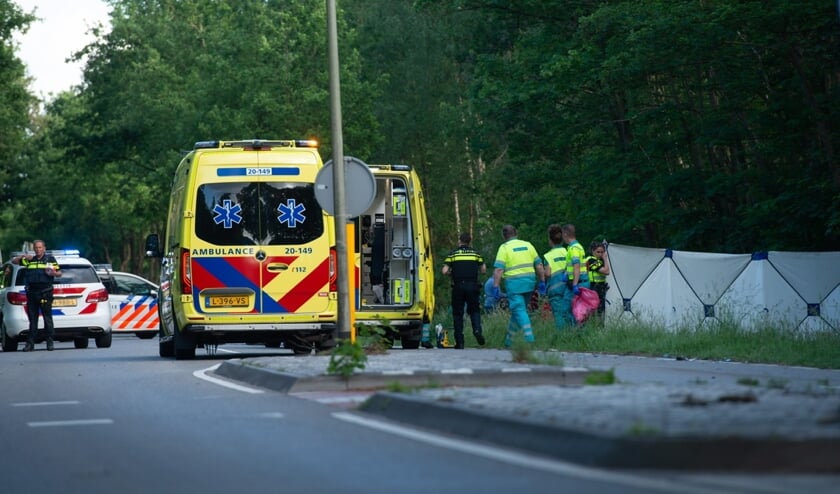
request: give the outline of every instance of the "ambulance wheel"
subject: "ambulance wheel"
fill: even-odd
[[[112,332],[108,332],[103,334],[96,337],[95,341],[97,348],[110,348],[112,344]]]
[[[89,339],[86,337],[80,337],[78,338],[74,338],[73,343],[74,341],[74,347],[77,349],[83,349],[88,348],[89,344]]]
[[[196,342],[194,336],[190,335],[184,331],[176,328],[173,336],[175,356],[176,360],[191,360],[195,358],[196,348]]]
[[[401,344],[403,349],[418,349],[421,343],[420,338],[409,338],[405,337],[401,339]]]
[[[160,357],[167,358],[171,358],[175,356],[174,347],[174,339],[171,337],[161,337],[159,341],[159,353]]]
[[[302,338],[293,338],[285,342],[285,347],[291,349],[294,354],[299,355],[307,355],[312,353],[313,348],[313,343],[306,340]]]

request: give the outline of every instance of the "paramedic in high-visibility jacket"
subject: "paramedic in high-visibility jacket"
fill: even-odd
[[[29,330],[24,351],[33,351],[38,324],[39,311],[42,315],[44,320],[44,328],[47,334],[47,350],[51,352],[54,348],[53,344],[54,330],[52,311],[54,278],[61,276],[60,266],[54,256],[46,254],[46,248],[44,240],[34,240],[33,245],[35,255],[27,254],[14,257],[11,262],[23,266],[25,273],[25,284],[27,303],[27,313],[29,321]]]
[[[569,290],[567,283],[568,277],[566,269],[567,263],[567,250],[564,244],[562,233],[562,226],[558,224],[551,224],[548,228],[549,243],[552,248],[543,255],[545,275],[548,279],[547,293],[552,312],[554,316],[556,329],[561,330],[568,326],[574,326],[574,321],[569,322],[565,305],[566,294]]]
[[[517,238],[517,229],[511,225],[505,225],[501,231],[505,242],[499,247],[494,264],[493,286],[494,296],[499,298],[501,290],[500,286],[503,279],[511,315],[504,343],[507,348],[511,346],[515,335],[520,329],[523,333],[525,341],[532,344],[535,340],[531,323],[527,310],[527,304],[534,290],[538,286],[541,294],[545,294],[545,280],[542,260],[533,245],[528,242]]]
[[[565,224],[562,228],[563,239],[567,246],[567,261],[566,266],[568,291],[565,293],[564,304],[570,323],[573,327],[576,323],[572,310],[573,297],[580,294],[580,287],[590,288],[589,280],[586,262],[586,252],[583,246],[576,239],[576,232],[573,224]]]

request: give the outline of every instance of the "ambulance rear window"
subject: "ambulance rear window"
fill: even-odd
[[[201,185],[197,191],[195,223],[195,233],[203,240],[216,245],[294,245],[308,243],[322,236],[324,231],[323,213],[315,198],[313,184],[294,182],[241,182],[237,183],[214,183]]]

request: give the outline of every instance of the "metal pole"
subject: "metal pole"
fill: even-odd
[[[331,118],[331,133],[333,149],[333,173],[336,249],[337,253],[338,323],[339,336],[350,334],[350,311],[349,280],[347,275],[349,271],[349,263],[347,257],[347,235],[346,226],[349,220],[346,213],[345,192],[345,167],[343,151],[342,123],[341,108],[336,6],[335,0],[327,0],[329,79],[329,83]]]

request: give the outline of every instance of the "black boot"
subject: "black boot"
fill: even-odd
[[[34,350],[34,344],[31,342],[27,341],[23,350],[25,352],[35,351]]]
[[[49,351],[53,351],[54,349],[54,344],[52,339],[48,339],[47,342],[47,350]]]
[[[473,333],[477,341],[480,346],[484,346],[486,342],[484,337],[481,331],[474,331]]]

